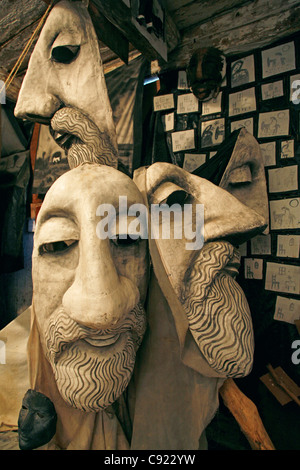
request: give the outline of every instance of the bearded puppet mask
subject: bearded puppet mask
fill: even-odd
[[[106,86],[97,37],[90,17],[86,7],[81,1],[72,2],[61,1],[52,9],[44,26],[34,50],[31,56],[26,75],[23,81],[15,111],[16,117],[39,122],[50,126],[50,132],[58,144],[67,152],[69,164],[72,168],[85,161],[95,161],[101,164],[117,167],[117,146],[116,133]]]
[[[156,204],[171,206],[173,212],[169,212],[171,222],[170,239],[163,237],[163,216],[159,221],[160,235],[149,241],[151,257],[158,281],[172,311],[180,312],[175,320],[179,326],[185,323],[187,329],[177,328],[182,351],[184,350],[185,332],[189,329],[201,353],[212,370],[224,377],[240,377],[248,374],[252,368],[253,354],[253,331],[249,307],[243,292],[235,280],[240,264],[240,257],[237,247],[257,234],[261,233],[267,228],[267,197],[264,173],[261,173],[262,163],[259,147],[254,138],[242,131],[221,183],[225,189],[215,185],[207,180],[191,174],[180,168],[167,163],[156,163],[146,170],[142,169],[136,172],[135,180],[139,188],[143,192],[151,213]],[[248,140],[249,147],[252,151],[245,152],[244,140]],[[237,165],[236,152],[240,154],[240,165]],[[249,202],[251,206],[247,205],[247,194],[253,196]],[[252,206],[257,201],[257,212]]]
[[[33,302],[35,319],[43,352],[51,366],[59,393],[68,404],[83,411],[98,411],[112,404],[125,391],[133,371],[136,352],[141,342],[146,326],[145,313],[143,307],[147,286],[148,263],[147,258],[147,240],[120,238],[118,222],[119,195],[126,196],[129,205],[143,201],[142,197],[132,180],[121,172],[110,167],[93,164],[83,164],[60,177],[47,193],[37,221],[33,254]],[[99,237],[98,225],[106,209],[111,216],[116,215],[115,233],[111,233],[109,238]]]

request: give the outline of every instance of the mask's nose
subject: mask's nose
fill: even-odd
[[[139,300],[139,291],[132,281],[125,277],[118,274],[109,246],[109,240],[98,240],[93,243],[85,243],[81,240],[79,264],[76,269],[74,282],[65,293],[62,302],[63,306],[68,314],[77,322],[94,329],[103,329],[112,328],[122,321],[131,310],[135,307]]]
[[[15,115],[17,118],[29,120],[43,124],[49,125],[52,117],[59,108],[62,107],[62,103],[51,88],[53,85],[52,81],[47,75],[47,70],[45,71],[45,66],[37,54],[34,53],[29,63],[28,70],[23,81],[19,94],[15,109]]]
[[[36,412],[34,412],[29,409],[22,409],[22,424],[21,422],[22,432],[23,434],[30,433],[34,427],[34,424]]]

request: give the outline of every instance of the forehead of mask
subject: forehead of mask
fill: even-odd
[[[72,285],[80,257],[85,257],[85,253],[102,263],[107,262],[107,256],[111,257],[115,268],[119,275],[126,277],[139,289],[142,301],[145,297],[147,286],[147,278],[148,256],[147,240],[142,240],[129,245],[119,245],[108,239],[99,239],[96,230],[101,217],[96,215],[97,208],[103,204],[108,204],[114,207],[118,214],[119,202],[119,196],[126,196],[128,207],[136,203],[143,203],[142,197],[134,182],[127,176],[114,168],[92,164],[84,164],[64,174],[55,182],[46,195],[38,217],[34,240],[33,261],[33,292],[35,309],[41,315],[46,316],[58,307],[66,290]],[[81,258],[82,277],[89,278],[89,267],[88,262]],[[44,246],[54,246],[58,247],[57,252],[41,255]],[[67,241],[67,249],[61,249],[61,245]],[[110,276],[108,268],[106,276]]]
[[[146,171],[146,192],[151,212],[151,204],[159,204],[166,203],[171,205],[177,202],[182,205],[182,212],[187,210],[185,205],[192,205],[194,215],[196,204],[203,205],[204,213],[204,220],[199,216],[198,223],[204,223],[203,228],[204,242],[223,239],[235,244],[240,244],[257,234],[262,232],[266,226],[266,221],[262,216],[241,202],[227,191],[215,185],[207,180],[191,174],[179,167],[166,163],[155,163]],[[171,281],[179,287],[186,271],[191,261],[199,249],[186,249],[191,240],[185,237],[184,218],[182,218],[182,239],[174,239],[172,230],[170,231],[171,239],[157,238],[155,242],[167,272],[171,273]],[[137,177],[137,184],[140,188],[140,181]],[[193,223],[198,222],[195,217]]]
[[[53,7],[46,21],[29,62],[28,70],[23,82],[16,107],[16,114],[26,111],[32,100],[39,100],[48,98],[48,100],[59,100],[63,105],[77,108],[84,112],[102,130],[107,129],[111,132],[115,132],[111,115],[111,109],[107,91],[97,37],[87,9],[81,1],[71,2],[63,0]],[[78,52],[70,63],[60,62],[68,48]],[[49,108],[54,105],[45,103]]]

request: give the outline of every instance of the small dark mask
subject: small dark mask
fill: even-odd
[[[22,403],[22,407],[19,414],[18,423],[19,444],[20,450],[29,450],[38,448],[48,443],[55,434],[56,430],[57,416],[54,405],[50,399],[43,394],[29,388],[24,397]]]

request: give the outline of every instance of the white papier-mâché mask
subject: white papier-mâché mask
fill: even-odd
[[[21,88],[15,111],[17,117],[42,123],[50,126],[50,131],[56,141],[67,153],[70,167],[72,168],[85,161],[93,161],[110,166],[117,167],[117,146],[116,133],[106,86],[97,37],[87,9],[82,2],[69,2],[64,0],[56,5],[51,11],[43,28],[29,62],[28,69]]]
[[[142,197],[134,182],[128,177],[114,168],[93,164],[83,164],[61,176],[48,191],[38,217],[35,235],[33,258],[33,305],[43,351],[51,365],[59,392],[67,403],[84,411],[97,411],[110,405],[121,395],[128,385],[135,363],[135,355],[146,329],[146,319],[143,307],[148,283],[148,255],[147,240],[135,239],[121,239],[117,222],[116,233],[110,238],[100,238],[96,228],[102,219],[99,208],[111,207],[116,209],[118,223],[119,195],[126,196],[128,204],[142,203]]]

